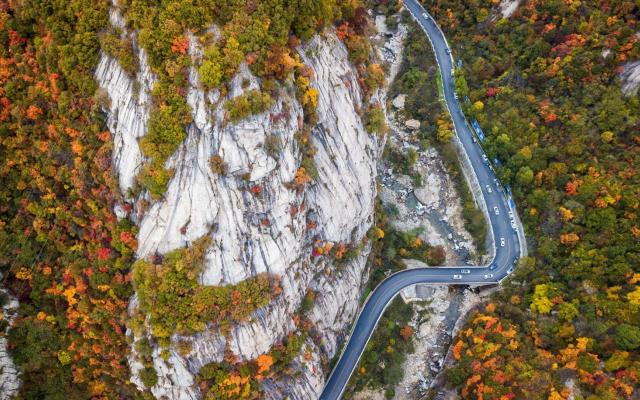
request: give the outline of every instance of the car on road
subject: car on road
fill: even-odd
[[[425,19],[429,19],[429,15],[425,13],[422,13],[422,15]]]
[[[463,274],[469,274],[472,272],[468,269],[462,269],[461,272]]]
[[[493,192],[490,185],[486,185],[486,189],[489,194],[491,194]]]
[[[494,210],[495,215],[500,215],[500,214],[499,210],[497,206],[494,206],[493,210]]]
[[[475,137],[476,136],[472,136],[472,139],[473,143],[477,143],[477,141]]]
[[[497,266],[496,264],[492,264],[489,266],[489,270],[494,270]]]
[[[495,276],[492,274],[485,274],[484,277],[484,279],[491,279]]]
[[[500,238],[500,246],[503,247],[505,246],[505,238]]]
[[[453,277],[454,280],[460,280],[462,279],[462,275],[456,274],[454,274]]]

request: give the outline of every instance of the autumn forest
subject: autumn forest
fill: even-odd
[[[131,218],[132,199],[142,193],[150,203],[162,198],[175,172],[166,162],[185,139],[192,116],[185,96],[192,59],[188,41],[195,35],[204,48],[196,67],[203,88],[225,95],[243,63],[261,82],[260,88],[224,101],[225,123],[232,124],[270,109],[288,82],[305,113],[295,137],[301,160],[287,188],[301,194],[318,176],[311,137],[317,124],[318,91],[313,86],[313,72],[300,58],[296,49],[317,34],[331,29],[346,49],[366,105],[359,112],[368,135],[382,139],[388,131],[383,105],[369,99],[385,83],[386,66],[376,58],[369,37],[375,32],[367,7],[388,15],[399,13],[401,3],[393,0],[120,0],[127,26],[138,31],[138,44],[147,53],[150,70],[157,76],[147,134],[138,142],[146,162],[129,193],[122,194],[112,166],[113,138],[106,125],[105,98],[93,76],[101,51],[116,59],[127,73],[135,74],[140,63],[132,42],[109,22],[110,0],[0,0],[0,282],[19,302],[18,313],[6,335],[11,356],[20,371],[19,399],[150,399],[158,377],[151,356],[154,350],[167,359],[172,336],[197,334],[211,324],[226,333],[234,323],[244,322],[282,294],[282,277],[260,273],[235,285],[203,286],[199,282],[209,241],[207,237],[161,256],[136,259],[138,228]],[[640,387],[640,192],[640,101],[636,92],[622,91],[624,66],[640,58],[640,3],[629,0],[525,0],[509,18],[501,18],[497,0],[437,0],[422,2],[448,36],[454,57],[462,62],[455,81],[467,117],[477,120],[488,138],[485,145],[503,183],[511,186],[527,236],[529,252],[499,291],[472,312],[453,341],[441,384],[465,399],[613,400],[638,398]],[[294,317],[295,327],[264,354],[244,362],[226,354],[223,362],[203,364],[194,380],[207,399],[260,399],[263,379],[289,375],[294,357],[314,358],[305,341],[318,332],[306,316],[319,294],[309,290]],[[437,100],[437,85],[422,69],[433,65],[427,41],[413,28],[398,81],[392,84],[391,93],[408,92],[407,109],[415,118],[434,122],[417,133],[451,162],[450,173],[460,179],[451,142],[452,128]],[[401,269],[400,255],[440,265],[445,254],[412,235],[395,232],[378,206],[373,227],[361,243],[334,245],[318,241],[310,256],[330,258],[336,270],[371,245],[370,278],[363,297],[385,277],[382,264]],[[413,347],[408,307],[397,300],[389,307],[396,319],[386,316],[359,367],[380,379],[397,382],[403,374],[398,367]],[[485,242],[486,226],[468,191],[461,189],[466,225],[477,243]],[[133,347],[140,360],[143,392],[132,383],[128,358]],[[229,172],[224,159],[216,154],[209,159],[211,171],[222,177]],[[389,151],[398,170],[409,165],[405,156]],[[265,150],[276,154],[282,145],[274,135]],[[175,351],[188,353],[192,345],[181,341]],[[356,375],[351,385],[365,387],[365,377]],[[0,312],[0,335],[10,325]],[[132,314],[128,306],[135,292],[138,309]],[[260,186],[249,187],[252,196],[260,197]],[[219,26],[216,39],[206,27]],[[396,367],[382,370],[379,359]],[[134,341],[128,330],[143,338]]]

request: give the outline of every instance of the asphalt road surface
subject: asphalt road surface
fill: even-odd
[[[388,277],[370,294],[353,327],[352,332],[340,358],[327,381],[320,398],[324,400],[336,400],[340,398],[379,319],[388,305],[403,288],[419,283],[462,285],[480,285],[497,284],[512,272],[520,253],[520,239],[517,232],[512,226],[514,210],[510,210],[507,197],[494,172],[465,119],[455,92],[453,73],[453,60],[444,34],[433,20],[416,0],[404,0],[404,4],[429,37],[438,62],[443,82],[444,95],[458,136],[475,172],[482,191],[483,198],[477,201],[484,201],[489,212],[490,223],[496,247],[495,256],[489,265],[483,266],[437,267],[403,270]]]

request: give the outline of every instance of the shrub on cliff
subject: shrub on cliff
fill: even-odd
[[[236,122],[251,115],[262,113],[268,109],[273,105],[273,101],[269,94],[256,90],[251,90],[229,100],[225,104],[225,109],[231,122]]]
[[[138,260],[133,266],[133,276],[139,299],[139,308],[148,316],[152,335],[159,339],[168,339],[173,333],[192,334],[203,330],[208,322],[228,327],[232,323],[246,321],[255,310],[268,304],[274,296],[280,293],[279,280],[264,274],[253,277],[234,285],[216,286],[204,286],[199,284],[199,278],[204,269],[205,253],[211,242],[208,236],[197,241],[189,248],[176,250],[165,255],[160,265],[144,260]]]

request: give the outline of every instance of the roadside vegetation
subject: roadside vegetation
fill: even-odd
[[[405,59],[400,72],[392,84],[390,99],[401,93],[407,94],[404,111],[407,117],[425,121],[417,134],[423,148],[434,147],[440,152],[453,178],[458,184],[459,195],[463,202],[463,215],[479,249],[483,249],[486,231],[483,215],[475,206],[459,166],[456,150],[450,141],[453,134],[451,123],[443,103],[439,98],[436,80],[438,76],[437,66],[433,58],[430,45],[417,26],[412,24],[404,55]],[[403,367],[407,353],[413,352],[413,329],[409,324],[414,312],[412,305],[397,297],[390,305],[381,318],[345,391],[344,398],[350,398],[355,394],[365,389],[382,389],[386,398],[394,398],[395,388],[404,376]],[[372,290],[391,273],[405,269],[402,259],[413,258],[434,266],[441,265],[445,262],[444,248],[429,246],[419,238],[420,231],[401,232],[393,228],[390,222],[399,213],[392,205],[384,206],[377,202],[375,226],[369,236],[373,238],[370,258],[370,278],[362,297],[363,302]],[[384,157],[399,173],[411,176],[415,185],[421,185],[420,176],[414,168],[418,154],[415,150],[403,151],[387,142]],[[395,26],[395,14],[398,10],[386,2],[374,2],[370,5],[387,16],[388,25]],[[403,17],[408,22],[408,16]]]
[[[403,20],[410,26],[403,55],[403,64],[390,89],[389,98],[393,99],[400,94],[406,94],[405,108],[397,112],[409,118],[421,121],[421,128],[416,132],[421,148],[425,149],[433,147],[438,151],[455,186],[463,208],[462,214],[466,228],[473,237],[474,244],[479,253],[485,253],[487,226],[485,217],[474,201],[473,197],[462,171],[457,151],[452,139],[454,135],[453,126],[443,98],[440,73],[429,42],[423,32],[407,13],[403,11]],[[404,170],[411,172],[411,155],[404,156],[404,163],[397,163],[396,159],[401,160],[401,157],[394,156],[394,148],[388,148],[389,158],[396,165],[402,166]]]
[[[501,19],[498,11],[473,1],[438,0],[426,3],[452,43],[454,57],[462,59],[470,99],[465,111],[477,120],[487,136],[486,146],[491,159],[499,160],[498,173],[503,183],[511,185],[527,234],[531,257],[521,260],[512,280],[483,309],[473,314],[453,343],[452,352],[455,362],[446,372],[447,384],[458,389],[463,399],[499,399],[510,398],[543,399],[621,399],[638,397],[640,366],[640,233],[638,218],[640,183],[638,179],[640,103],[636,95],[624,96],[618,76],[625,62],[640,59],[640,45],[636,37],[639,9],[636,3],[621,1],[527,1],[508,19]]]
[[[446,254],[441,246],[431,246],[418,237],[422,232],[418,229],[407,232],[398,231],[392,226],[391,222],[398,212],[393,205],[384,206],[378,199],[376,203],[375,218],[375,224],[368,236],[373,239],[369,260],[370,266],[370,278],[363,298],[391,273],[406,269],[403,259],[415,259],[432,266],[442,265],[445,261]]]
[[[412,305],[406,303],[398,297],[390,305],[381,318],[346,389],[345,397],[349,398],[354,394],[366,388],[375,389],[383,389],[387,398],[392,398],[396,386],[404,376],[403,365],[407,354],[413,352],[413,328],[408,324],[414,313]],[[401,232],[393,228],[390,222],[398,211],[391,208],[385,208],[379,201],[376,205],[376,222],[369,234],[372,246],[368,262],[370,277],[362,297],[363,302],[372,290],[390,274],[407,268],[401,259],[416,259],[431,265],[442,265],[446,259],[443,247],[431,247],[419,238],[420,231]]]
[[[395,387],[402,379],[404,375],[403,369],[406,356],[414,351],[413,340],[414,330],[409,324],[414,313],[413,307],[397,296],[390,304],[378,323],[377,327],[368,343],[343,395],[344,399],[351,399],[355,393],[365,388],[384,389],[385,398],[392,399],[395,394]]]

